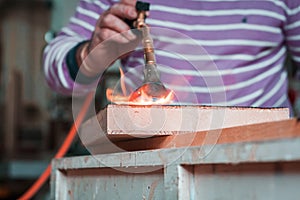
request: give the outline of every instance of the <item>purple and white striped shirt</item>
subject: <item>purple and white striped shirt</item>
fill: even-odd
[[[162,80],[167,87],[174,90],[180,102],[212,105],[270,107],[290,107],[287,95],[288,80],[284,64],[287,51],[291,52],[292,59],[300,66],[300,0],[177,0],[171,1],[149,0],[151,13],[146,22],[151,27],[155,48],[155,53]],[[70,20],[68,26],[64,27],[59,34],[46,48],[44,52],[44,69],[46,78],[50,86],[55,90],[64,94],[71,94],[74,83],[69,74],[65,59],[67,52],[78,43],[84,40],[90,39],[96,22],[100,14],[106,10],[117,1],[103,0],[81,0],[75,14]],[[134,88],[142,83],[142,67],[144,62],[141,48],[129,55],[127,59],[122,61],[122,66],[132,79],[126,83]],[[89,89],[89,85],[80,85],[83,93]]]

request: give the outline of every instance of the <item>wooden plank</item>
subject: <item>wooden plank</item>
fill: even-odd
[[[106,133],[109,134],[126,134],[135,136],[140,135],[170,135],[180,133],[184,133],[225,128],[243,125],[275,121],[287,119],[289,118],[289,112],[288,108],[275,108],[271,109],[259,108],[224,107],[198,106],[138,106],[116,105],[110,105],[98,114],[98,120]]]
[[[291,119],[278,122],[270,122],[237,127],[228,128],[221,130],[203,131],[192,133],[181,134],[165,136],[144,138],[145,139],[138,139],[134,138],[130,140],[117,141],[111,140],[118,147],[127,151],[147,150],[152,149],[170,148],[174,148],[192,146],[212,145],[215,144],[251,142],[261,142],[269,140],[275,140],[293,138],[300,137],[300,124],[295,119]],[[111,149],[109,144],[102,144],[100,148],[96,150],[101,153],[107,152]],[[96,149],[94,147],[94,152]]]
[[[250,138],[254,139],[259,136],[254,132],[260,132],[256,130],[264,130],[276,124],[270,122],[277,122],[283,120],[288,120],[279,124],[288,126],[295,122],[289,122],[289,111],[287,108],[274,108],[270,109],[258,108],[222,107],[198,106],[136,106],[114,105],[109,105],[107,108],[101,111],[93,118],[84,123],[80,132],[80,137],[83,143],[89,149],[93,149],[92,152],[112,152],[117,151],[108,147],[113,143],[122,148],[128,150],[134,150],[164,148],[198,145],[205,143],[210,144],[219,142],[221,134],[223,142],[246,141]],[[272,124],[263,124],[255,126],[248,126],[252,124],[268,123]],[[267,138],[271,138],[276,136],[273,134]],[[223,136],[224,129],[228,129]],[[243,136],[239,136],[242,130]],[[231,127],[238,127],[236,130]]]

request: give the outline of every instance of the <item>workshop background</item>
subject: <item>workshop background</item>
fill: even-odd
[[[0,150],[1,154],[0,167],[0,199],[15,199],[21,195],[34,181],[46,167],[49,162],[67,134],[70,127],[73,121],[71,109],[71,98],[59,95],[50,90],[46,84],[43,73],[41,57],[42,57],[42,51],[48,41],[50,41],[61,27],[68,22],[69,18],[73,13],[76,5],[79,0],[0,0],[0,63],[0,100],[1,112],[0,117],[1,121],[0,126]],[[300,107],[300,84],[290,77],[290,95],[294,104],[295,114],[299,113]],[[49,182],[38,193],[35,199],[49,199]],[[68,155],[80,154],[80,142],[78,138],[69,151]],[[294,72],[292,69],[288,68],[291,77]]]

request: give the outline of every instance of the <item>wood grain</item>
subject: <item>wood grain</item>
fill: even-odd
[[[101,153],[115,152],[123,149],[127,151],[152,149],[163,148],[173,148],[189,146],[196,146],[208,144],[237,142],[256,141],[293,136],[297,135],[295,127],[298,127],[296,121],[289,119],[289,110],[286,108],[271,108],[273,109],[259,108],[223,107],[197,106],[138,106],[110,105],[95,116],[84,123],[80,132],[80,137],[86,147],[94,152]],[[112,144],[122,149],[110,148]]]

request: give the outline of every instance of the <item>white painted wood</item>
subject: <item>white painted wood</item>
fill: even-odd
[[[64,176],[60,175],[60,181],[57,181],[58,177],[52,176],[51,180],[52,184],[51,195],[57,199],[175,199],[248,199],[297,199],[300,195],[300,149],[300,138],[245,143],[223,144],[212,146],[166,149],[119,153],[97,155],[66,158],[53,161],[52,165],[53,169],[52,173],[63,172]]]

